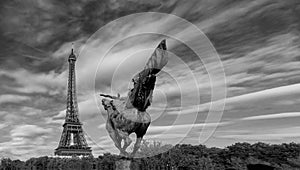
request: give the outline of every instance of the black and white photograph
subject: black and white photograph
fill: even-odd
[[[0,170],[300,170],[300,0],[0,0]]]

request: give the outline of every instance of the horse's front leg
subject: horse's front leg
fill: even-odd
[[[113,128],[111,122],[109,121],[107,121],[106,126],[107,132],[108,130],[109,135],[113,141],[115,145],[120,151],[121,153],[122,151],[121,143],[122,139],[121,137],[118,133],[118,131]]]
[[[115,133],[115,138],[114,142],[116,147],[119,149],[121,157],[122,156],[127,156],[128,154],[124,148],[123,149],[121,144],[122,140],[122,139],[120,135],[116,132]]]
[[[132,141],[129,136],[128,134],[124,140],[123,150],[126,151],[127,147],[132,143]]]
[[[128,133],[121,130],[118,130],[119,134],[122,139],[124,139],[124,144],[122,148],[123,152],[127,155],[129,154],[126,152],[127,147],[131,144],[132,140],[130,138]]]
[[[113,141],[116,147],[121,151],[122,150],[121,143],[122,139],[120,137],[116,132],[117,131],[111,131],[113,132],[109,132],[109,135]]]
[[[143,138],[141,137],[137,137],[133,150],[131,154],[131,157],[134,157],[139,148],[140,148],[141,142]]]

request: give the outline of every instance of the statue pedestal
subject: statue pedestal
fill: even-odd
[[[116,170],[130,170],[131,160],[124,159],[122,160],[122,159],[115,162],[116,168]]]

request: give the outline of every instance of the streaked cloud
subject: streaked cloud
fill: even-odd
[[[288,127],[290,128],[278,129],[270,130],[257,133],[253,132],[248,132],[248,134],[242,134],[230,135],[218,136],[218,138],[228,138],[246,141],[250,141],[251,143],[254,141],[276,141],[276,143],[281,140],[286,141],[287,139],[291,139],[300,138],[300,135],[297,130],[299,130],[299,127]]]
[[[283,118],[287,118],[300,117],[300,112],[290,112],[288,113],[283,113],[271,114],[265,115],[255,116],[242,118],[241,120],[257,120],[270,119]]]

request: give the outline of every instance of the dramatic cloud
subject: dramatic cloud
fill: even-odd
[[[28,125],[19,125],[14,127],[10,132],[10,136],[11,140],[4,142],[1,143],[0,151],[7,154],[7,156],[9,156],[13,158],[17,158],[21,157],[23,158],[27,158],[27,159],[33,156],[37,156],[40,153],[44,153],[44,151],[48,149],[48,144],[47,139],[49,135],[53,132],[52,129],[48,128],[43,128],[35,125],[31,125],[27,124]]]
[[[58,74],[53,71],[52,71],[47,74],[32,73],[26,70],[20,69],[22,70],[8,71],[0,71],[0,76],[5,76],[15,80],[15,86],[13,87],[7,86],[3,83],[4,88],[9,89],[13,88],[16,92],[27,93],[48,93],[51,95],[57,94],[61,93],[64,88],[65,81],[65,77],[64,74]]]
[[[9,94],[5,94],[7,95],[0,95],[0,104],[5,103],[18,103],[23,101],[30,100],[30,97],[26,96],[15,95]]]
[[[35,125],[22,125],[15,127],[11,132],[11,136],[14,138],[21,137],[25,137],[23,138],[30,137],[35,138],[39,136],[42,136],[48,133],[52,132],[52,130],[50,129],[46,129],[39,127]]]

